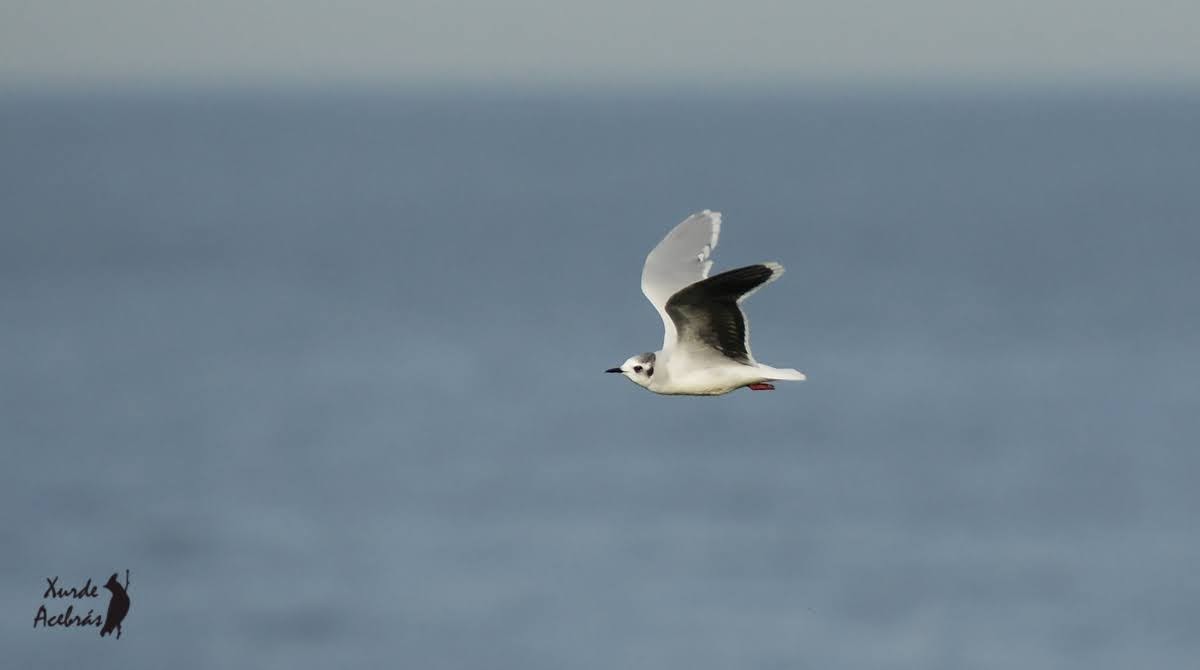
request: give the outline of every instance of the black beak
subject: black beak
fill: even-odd
[[[618,367],[616,368],[611,368],[604,371],[607,373],[620,373],[623,371]]]

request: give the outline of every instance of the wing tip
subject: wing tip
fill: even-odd
[[[703,209],[699,215],[708,219],[712,227],[708,252],[707,255],[711,258],[712,251],[716,248],[719,238],[722,221],[722,216],[721,212],[708,209]],[[704,274],[707,276],[707,272]]]
[[[759,263],[727,272],[735,272],[756,271],[760,268],[766,269],[769,273],[762,281],[736,299],[739,305],[743,301],[767,285],[775,281],[783,274],[784,270],[783,265],[777,262],[771,261]]]
[[[722,213],[708,209],[704,209],[688,216],[677,228],[678,229],[693,221],[700,223],[708,223],[711,228],[708,244],[697,253],[696,259],[701,265],[701,275],[703,279],[707,277],[712,265],[712,256],[718,243],[722,220]]]

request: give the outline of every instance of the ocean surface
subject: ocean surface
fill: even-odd
[[[1200,644],[1200,96],[1160,91],[760,94],[179,91],[158,93],[2,93],[0,100],[0,639],[4,667],[169,668],[657,669],[760,668],[1104,669],[1196,667]],[[758,359],[808,372],[809,382],[715,398],[656,397],[602,370],[661,344],[661,323],[638,289],[644,255],[678,220],[707,207],[726,215],[715,270],[778,259],[788,274],[747,302]],[[32,627],[39,605],[58,613],[68,601],[42,597],[50,576],[69,586],[129,570],[132,606],[118,641],[81,628]],[[82,603],[103,613],[107,591]]]

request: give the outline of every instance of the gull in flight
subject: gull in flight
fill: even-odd
[[[620,366],[605,371],[621,374],[636,384],[656,393],[672,395],[720,395],[742,387],[758,390],[775,390],[770,381],[784,380],[803,381],[807,376],[794,369],[779,369],[756,362],[750,351],[748,322],[740,303],[764,285],[778,278],[785,270],[779,263],[767,262],[734,269],[709,277],[712,253],[717,244],[721,222],[721,213],[705,210],[690,216],[674,228],[648,255],[642,272],[642,290],[661,316],[665,331],[662,350],[632,356]]]

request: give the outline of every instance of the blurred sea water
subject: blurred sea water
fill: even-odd
[[[1200,656],[1200,488],[1200,299],[1200,97],[1165,93],[839,94],[177,93],[6,94],[0,98],[0,632],[6,666],[121,668],[720,668],[1184,668]],[[675,222],[704,207],[726,214],[714,270],[779,259],[788,274],[747,302],[758,359],[809,373],[809,382],[715,398],[658,398],[600,371],[661,343],[660,322],[637,286],[643,256]],[[119,642],[86,631],[30,628],[48,578],[100,580],[129,568],[132,607]]]

